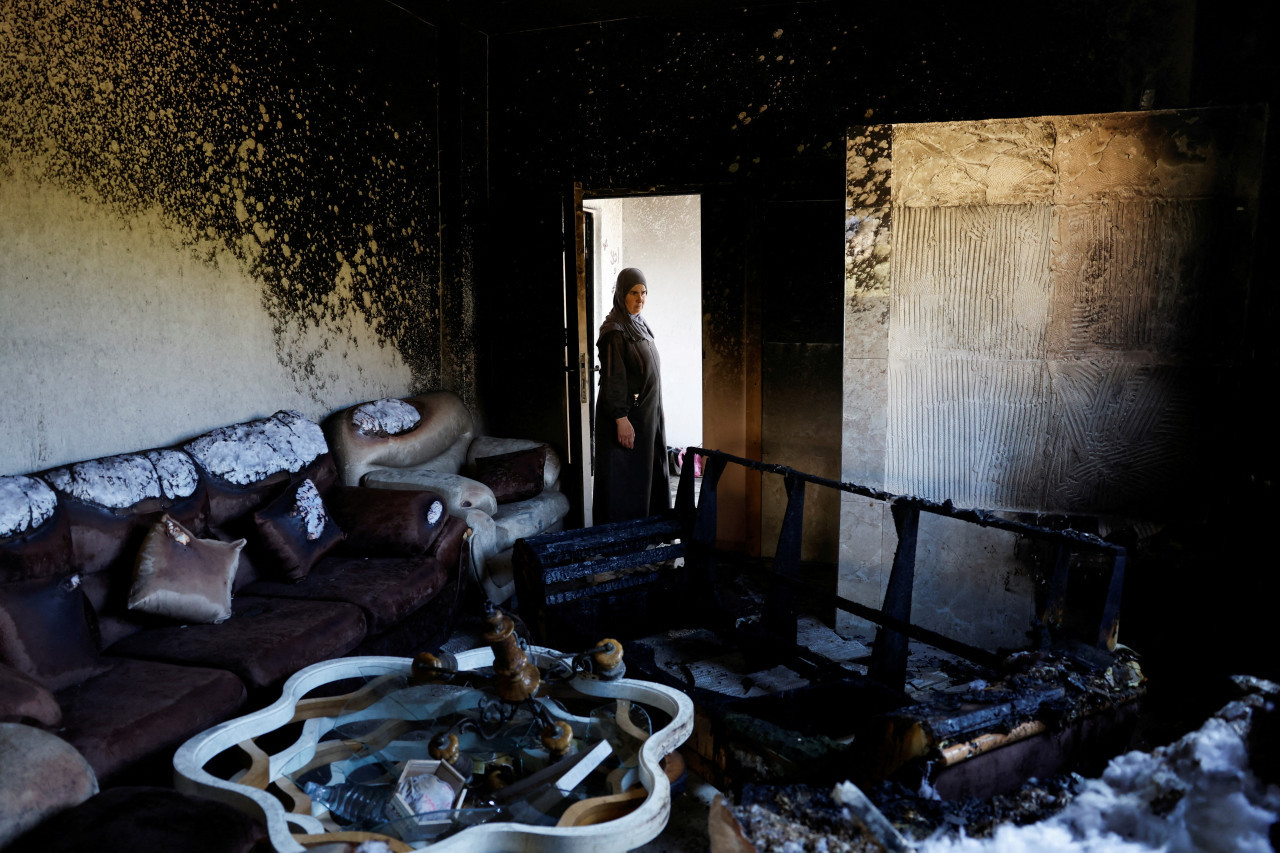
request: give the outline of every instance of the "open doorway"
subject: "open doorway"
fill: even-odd
[[[584,225],[586,320],[591,384],[589,396],[590,423],[594,429],[594,407],[598,384],[596,333],[612,303],[613,286],[620,270],[632,266],[644,271],[650,295],[643,314],[652,330],[661,359],[666,436],[669,447],[700,446],[703,440],[702,413],[701,200],[699,194],[588,198],[583,201]],[[585,480],[584,511],[589,525],[592,477]]]

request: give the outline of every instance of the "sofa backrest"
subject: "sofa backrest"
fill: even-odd
[[[184,447],[204,474],[209,488],[210,526],[217,528],[260,507],[279,492],[279,488],[310,467],[329,451],[320,426],[294,411],[280,411],[269,417],[217,428],[186,443]],[[330,483],[317,483],[323,494]]]
[[[66,572],[71,559],[70,528],[66,512],[59,503],[56,492],[43,480],[30,475],[0,476],[0,583],[26,581],[61,575]]]
[[[338,411],[324,422],[325,433],[344,485],[357,487],[365,474],[377,469],[418,467],[449,474],[459,474],[466,459],[467,450],[474,437],[474,424],[470,413],[457,395],[447,391],[435,391],[407,398],[375,400]]]
[[[197,536],[233,539],[252,534],[254,512],[270,502],[296,480],[311,479],[323,495],[336,485],[337,473],[320,427],[297,412],[286,411],[264,418],[215,429],[176,448],[165,448],[80,462],[28,476],[0,477],[0,583],[75,576],[95,614],[104,647],[141,627],[146,621],[126,609],[135,561],[148,531],[166,513]],[[259,576],[251,549],[243,552],[234,585],[238,590]]]

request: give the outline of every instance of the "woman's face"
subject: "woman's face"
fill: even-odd
[[[636,284],[629,290],[625,296],[625,305],[627,310],[630,315],[636,315],[640,313],[644,306],[647,295],[647,287],[643,284]]]

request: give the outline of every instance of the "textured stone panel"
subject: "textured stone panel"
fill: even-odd
[[[887,359],[845,358],[843,379],[844,399],[842,414],[842,457],[840,480],[874,488],[883,488],[885,479],[887,408],[888,404]]]
[[[945,352],[960,352],[970,357],[1031,358],[1043,356],[1050,313],[1050,230],[1052,208],[1048,204],[917,208],[895,208],[896,228],[893,273],[893,299],[890,350],[894,357],[936,356]]]
[[[959,359],[892,359],[889,364],[889,397],[886,488],[891,492],[917,495],[939,501],[950,500],[962,507],[1036,509],[1041,495],[1046,435],[1051,408],[1046,404],[1045,372],[1042,362]]]
[[[883,359],[888,356],[888,347],[891,306],[892,302],[887,290],[882,294],[864,294],[853,292],[846,285],[844,328],[844,354],[846,358]]]
[[[1019,560],[1017,536],[1009,532],[983,527],[923,512],[917,541],[916,580],[913,591],[912,622],[920,626],[992,650],[999,648],[1025,648],[1028,644],[1027,632],[1035,617],[1035,582],[1030,568]]]
[[[1053,160],[1055,126],[1048,119],[1021,119],[894,125],[893,173],[893,205],[927,207],[985,204],[1035,204],[1050,201],[1056,182]]]
[[[1127,113],[1053,117],[1057,140],[1053,161],[1059,177],[1055,200],[1060,203],[1147,198],[1191,198],[1208,196],[1232,190],[1233,169],[1224,169],[1222,143],[1219,124],[1222,119],[1239,120],[1234,110],[1216,115],[1208,111],[1187,112]]]
[[[1100,512],[1145,509],[1182,495],[1187,477],[1202,474],[1192,463],[1192,418],[1200,396],[1190,387],[1188,371],[1177,366],[1140,363],[1120,357],[1101,357],[1068,362],[1049,362],[1048,371],[1051,392],[1044,468],[1045,494],[1039,506],[1051,512]]]
[[[1206,324],[1217,312],[1217,298],[1223,288],[1213,251],[1219,230],[1215,213],[1220,206],[1212,200],[1141,199],[1092,204],[1072,204],[1054,208],[1051,277],[1053,293],[1049,355],[1056,358],[1078,357],[1087,353],[1133,351],[1160,359],[1189,355],[1208,344],[1211,350],[1222,350],[1221,341],[1205,340]]]
[[[881,607],[896,539],[888,506],[880,501],[842,492],[840,506],[840,524],[842,533],[839,553],[837,594],[861,604],[877,608]],[[854,626],[866,626],[866,622],[843,611],[837,611],[837,630],[847,633]],[[889,542],[886,551],[886,538]]]

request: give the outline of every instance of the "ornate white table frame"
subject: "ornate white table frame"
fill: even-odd
[[[693,727],[693,703],[683,692],[654,683],[623,678],[611,681],[580,674],[571,679],[570,686],[584,695],[608,699],[626,699],[661,710],[672,721],[645,741],[639,753],[638,778],[647,794],[638,807],[623,816],[594,825],[566,827],[497,822],[474,826],[429,845],[433,851],[471,850],[606,853],[633,849],[655,838],[666,825],[671,805],[670,782],[659,763],[689,737]],[[307,849],[293,835],[325,834],[331,830],[313,816],[288,812],[277,798],[264,789],[216,777],[203,768],[216,756],[238,746],[253,755],[253,739],[293,722],[297,703],[317,687],[336,681],[379,673],[405,673],[411,661],[407,658],[381,656],[340,658],[315,664],[299,671],[284,684],[281,698],[266,708],[218,725],[184,743],[174,755],[175,785],[179,790],[224,801],[263,820],[274,848],[282,853],[303,853]],[[302,733],[295,742],[275,755],[266,756],[267,776],[263,783],[279,780],[282,768],[311,757],[321,737],[335,725],[332,717],[313,717],[304,721]],[[493,664],[493,649],[483,646],[456,655],[458,671],[479,669]],[[551,649],[530,646],[532,661],[539,666],[562,665],[565,656]]]

